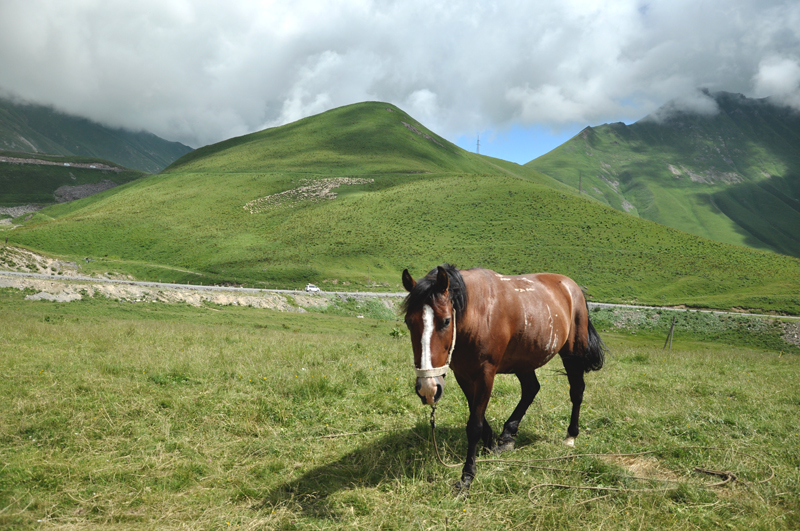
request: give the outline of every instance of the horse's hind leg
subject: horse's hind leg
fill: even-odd
[[[481,437],[484,445],[484,449],[488,451],[491,450],[494,444],[494,433],[492,429],[490,424],[486,418],[484,412],[483,423],[483,429]]]
[[[570,422],[568,429],[568,435],[563,442],[568,446],[574,446],[575,440],[579,433],[579,422],[580,410],[585,389],[584,376],[584,365],[583,360],[574,357],[562,356],[562,361],[566,371],[570,387],[570,397],[572,404],[572,410]]]
[[[540,386],[534,370],[527,373],[516,373],[521,385],[521,398],[518,404],[505,424],[502,432],[498,440],[496,451],[501,452],[514,449],[515,444],[515,440],[521,420],[540,389]]]

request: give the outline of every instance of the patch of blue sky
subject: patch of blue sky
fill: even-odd
[[[488,130],[480,132],[480,153],[489,156],[521,164],[525,164],[554,149],[569,140],[583,129],[585,124],[574,124],[561,125],[558,129],[540,125],[524,126],[516,125],[504,130]],[[476,152],[477,147],[478,133],[472,136],[464,135],[457,138],[454,143],[467,151]]]

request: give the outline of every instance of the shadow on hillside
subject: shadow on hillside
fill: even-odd
[[[737,231],[744,236],[747,245],[756,248],[768,248],[773,251],[791,256],[800,257],[800,237],[797,232],[797,228],[800,224],[800,177],[772,177],[756,183],[748,182],[732,185],[725,190],[711,194],[712,204],[736,224]]]

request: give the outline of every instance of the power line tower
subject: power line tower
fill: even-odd
[[[480,154],[480,137],[478,133],[477,140],[476,153],[479,154]]]

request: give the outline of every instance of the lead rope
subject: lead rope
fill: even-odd
[[[435,419],[436,405],[431,406],[432,409],[430,417],[430,421],[432,437],[435,454],[439,462],[444,466],[450,468],[456,468],[460,466],[459,464],[449,464],[445,463],[440,455],[436,439],[435,424]]]

